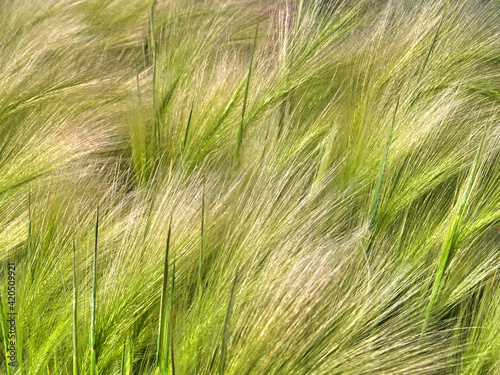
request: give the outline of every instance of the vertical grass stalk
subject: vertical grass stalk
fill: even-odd
[[[159,323],[158,334],[157,348],[156,359],[157,366],[155,374],[165,374],[164,358],[166,349],[164,349],[166,344],[164,334],[166,324],[167,314],[167,292],[168,270],[168,262],[170,242],[171,232],[171,222],[169,225],[165,253],[164,265],[163,278],[162,291],[160,305]]]
[[[370,232],[373,229],[380,202],[380,198],[381,194],[382,186],[388,154],[393,132],[395,121],[397,111],[399,103],[399,99],[398,97],[396,104],[394,112],[390,130],[385,149],[379,173],[377,181],[374,195],[370,209],[369,214],[369,224],[368,228]]]
[[[124,344],[122,353],[121,374],[122,375],[131,375],[132,373],[133,358],[132,339],[132,333],[129,333],[127,337],[124,340]]]
[[[399,97],[398,97],[390,132],[380,170],[378,178],[374,196],[369,214],[369,231],[373,229],[377,212],[379,207],[381,191],[387,157],[395,121],[395,117],[399,102]],[[434,48],[449,4],[449,0],[448,0],[444,7],[442,16],[439,24],[419,74],[415,88],[410,95],[406,109],[403,114],[402,118],[404,118],[409,110],[411,103],[422,78],[427,64],[431,54]]]
[[[126,345],[127,347],[126,339],[124,339],[124,342],[122,352],[121,370],[120,373],[122,375],[124,375],[126,371],[125,367],[126,357]]]
[[[28,269],[29,277],[31,283],[33,281],[32,266],[32,259],[31,238],[32,225],[31,218],[31,189],[30,189],[28,197],[28,232],[27,247]]]
[[[198,273],[198,299],[200,303],[202,292],[202,285],[203,265],[203,261],[204,239],[204,226],[205,204],[205,184],[206,182],[205,177],[205,173],[203,176],[203,189],[202,198],[201,217],[200,240],[199,260]]]
[[[429,319],[439,293],[443,276],[455,252],[459,226],[466,204],[472,188],[473,183],[476,177],[477,170],[484,143],[486,131],[484,132],[473,163],[468,178],[464,191],[458,204],[456,210],[456,214],[448,227],[447,233],[444,240],[436,273],[429,302],[426,311],[422,332],[423,334],[427,328]]]
[[[231,291],[230,299],[226,315],[224,326],[222,342],[221,353],[221,358],[219,374],[222,375],[224,374],[227,356],[227,350],[230,332],[230,323],[233,311],[235,293],[238,277],[238,271],[237,271],[234,278]]]
[[[73,375],[78,375],[78,371],[77,348],[77,312],[78,308],[77,297],[77,290],[76,267],[76,247],[75,232],[75,228],[73,228]]]
[[[247,103],[249,87],[252,68],[254,54],[255,50],[259,24],[260,20],[260,8],[259,11],[259,15],[255,32],[252,50],[251,54],[249,67],[244,95],[240,125],[238,133],[237,142],[235,152],[233,158],[233,164],[236,169],[236,165],[239,159],[240,150],[242,143],[243,136],[244,130],[244,119]]]
[[[184,159],[184,155],[185,149],[187,142],[188,139],[190,126],[192,117],[194,102],[193,102],[191,106],[186,128],[183,142],[181,150],[181,166],[182,164]]]
[[[150,37],[151,41],[152,61],[152,97],[153,125],[154,129],[155,145],[156,157],[159,158],[160,150],[160,144],[159,125],[157,117],[156,98],[156,76],[157,64],[156,47],[154,35],[155,31],[155,9],[157,4],[157,0],[153,0],[151,10],[150,17],[151,33]]]
[[[433,39],[431,43],[430,47],[423,64],[418,77],[416,86],[409,96],[408,103],[405,111],[402,117],[405,117],[411,105],[411,103],[417,90],[418,89],[426,67],[427,63],[434,48],[441,28],[443,22],[446,14],[449,3],[449,0],[448,0],[445,5],[441,19]]]
[[[171,375],[175,375],[174,352],[174,336],[173,313],[174,315],[173,308],[174,297],[175,279],[175,255],[174,253],[172,272],[172,276],[170,293],[169,306],[169,311],[167,325],[167,337],[170,341],[171,369]],[[166,357],[168,363],[168,348],[165,349]]]
[[[98,234],[99,220],[99,205],[98,203],[96,213],[95,236],[95,242],[93,258],[92,288],[91,313],[90,340],[90,350],[91,354],[90,373],[92,375],[97,375],[97,364],[95,348],[95,326],[96,304],[96,285],[97,263]]]

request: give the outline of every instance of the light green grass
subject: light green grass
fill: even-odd
[[[500,91],[500,9],[496,1],[301,1],[90,0],[81,2],[36,0],[0,3],[0,289],[2,313],[8,313],[6,262],[16,262],[16,320],[21,366],[10,369],[10,374],[151,374],[186,375],[222,373],[226,375],[500,374],[500,130],[498,122]],[[9,370],[3,365],[8,323],[1,323],[0,374]]]

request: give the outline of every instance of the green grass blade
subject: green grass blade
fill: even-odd
[[[152,109],[154,134],[156,155],[159,159],[160,147],[160,143],[159,124],[157,116],[156,93],[157,58],[156,53],[156,47],[154,35],[155,29],[155,9],[157,4],[157,0],[153,0],[151,8],[150,17],[150,22],[151,32],[150,38],[151,42],[152,60]]]
[[[73,248],[73,375],[78,375],[77,342],[77,313],[78,309],[77,292],[76,266],[76,248],[75,231],[73,227],[73,244],[72,242]]]
[[[181,151],[181,158],[183,157],[189,134],[190,127],[191,123],[193,110],[194,102],[193,102],[190,109],[190,113],[189,114],[185,132],[184,139]]]
[[[429,50],[424,61],[424,63],[420,72],[417,82],[419,83],[423,75],[426,66],[430,56],[433,50],[437,40],[442,24],[446,14],[449,3],[449,0],[448,0],[444,8],[443,13],[441,19],[433,39]]]
[[[204,226],[205,204],[205,175],[203,175],[203,191],[202,198],[201,217],[200,240],[199,260],[198,273],[198,297],[200,301],[202,292],[202,283],[203,267],[204,233]]]
[[[465,190],[459,205],[458,210],[457,221],[461,216],[465,208],[470,192],[476,176],[480,158],[484,146],[486,131],[482,137],[475,158],[467,183]]]
[[[253,61],[257,38],[258,30],[260,19],[260,12],[258,19],[254,37],[253,45],[250,60],[249,68],[246,83],[244,95],[240,125],[238,133],[237,142],[235,152],[233,158],[233,163],[235,167],[239,159],[240,150],[242,143],[244,128],[245,113],[247,104],[248,94],[251,74]]]
[[[403,115],[405,117],[410,107],[415,94],[418,89],[425,70],[427,64],[431,54],[435,46],[441,27],[446,14],[449,3],[449,0],[448,0],[444,7],[442,16],[439,24],[433,39],[431,43],[430,47],[423,64],[418,77],[416,86],[411,93],[409,97],[407,107]]]
[[[380,198],[381,194],[382,186],[388,154],[395,122],[396,115],[399,103],[399,99],[398,97],[396,104],[394,112],[390,130],[385,149],[379,173],[377,181],[374,195],[370,209],[369,214],[369,228],[370,232],[373,229],[380,202]]]
[[[224,374],[227,356],[227,349],[230,333],[230,323],[233,311],[234,301],[236,289],[238,278],[238,271],[237,271],[234,278],[231,291],[230,299],[226,315],[223,334],[221,352],[221,356],[220,369],[219,374],[222,375]]]
[[[33,279],[32,264],[32,259],[31,238],[32,227],[31,212],[31,189],[30,189],[28,197],[28,232],[27,247],[28,269],[30,281],[31,283]]]
[[[124,341],[122,352],[121,369],[120,374],[123,375],[124,375],[126,370],[125,370],[126,352],[126,338]]]
[[[96,213],[95,236],[95,242],[93,258],[92,288],[91,313],[90,340],[90,350],[91,354],[90,375],[97,375],[97,364],[95,348],[95,326],[96,304],[96,285],[97,263],[98,236],[99,218],[99,205],[98,203]]]
[[[486,132],[484,132],[468,177],[468,178],[465,188],[457,207],[456,214],[448,228],[448,230],[443,244],[439,262],[432,288],[431,296],[426,310],[422,333],[424,333],[427,328],[430,316],[440,290],[442,278],[455,252],[456,241],[458,233],[458,230],[462,215],[472,188],[473,183],[476,177],[477,170],[485,139]]]
[[[121,371],[121,375],[131,375],[132,373],[133,358],[132,341],[132,334],[130,333],[124,340],[124,342],[122,354]]]
[[[156,370],[159,375],[159,373],[164,374],[165,372],[165,368],[164,364],[165,360],[165,340],[164,333],[166,324],[167,314],[167,293],[168,271],[168,262],[170,242],[171,232],[171,222],[169,225],[165,253],[164,265],[163,278],[162,291],[160,305],[159,325],[158,334],[157,349],[156,358],[157,368]]]
[[[173,314],[174,291],[175,285],[175,255],[174,255],[172,271],[172,277],[170,293],[169,306],[169,310],[167,326],[167,336],[170,341],[170,351],[171,359],[170,357],[171,369],[171,375],[175,375],[174,351],[174,337]],[[168,348],[166,351],[167,359],[168,361]]]

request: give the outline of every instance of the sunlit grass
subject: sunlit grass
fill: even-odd
[[[495,1],[288,1],[95,0],[80,2],[36,0],[32,2],[0,2],[0,239],[1,373],[12,374],[348,374],[500,374],[500,208],[500,166],[499,89],[500,9]],[[7,367],[4,361],[9,327],[7,262],[16,263],[16,301],[17,355],[21,366]]]

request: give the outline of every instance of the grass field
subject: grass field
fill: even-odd
[[[500,374],[500,84],[500,5],[499,1],[334,0],[0,0],[0,348],[0,375],[47,374],[214,374],[237,375]]]

